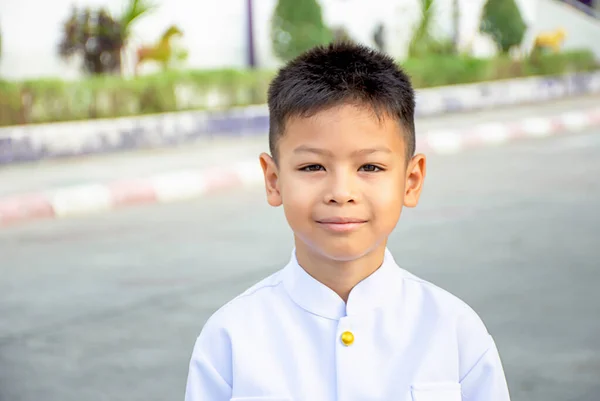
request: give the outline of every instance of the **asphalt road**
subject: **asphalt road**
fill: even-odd
[[[183,203],[149,206],[75,219],[37,222],[0,231],[0,401],[182,400],[191,348],[206,318],[224,302],[286,263],[293,243],[281,210],[268,207],[261,188]],[[431,157],[422,204],[416,209],[405,212],[389,246],[402,267],[447,289],[464,299],[480,314],[498,343],[514,401],[597,401],[600,397],[600,131],[520,142],[499,147],[473,150],[459,154]]]

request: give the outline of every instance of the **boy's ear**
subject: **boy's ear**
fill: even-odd
[[[426,157],[422,154],[416,154],[411,160],[408,165],[406,178],[404,200],[404,205],[407,207],[415,207],[417,206],[422,189],[426,173]]]
[[[260,155],[260,162],[264,176],[267,199],[270,206],[277,207],[282,205],[282,199],[279,186],[279,174],[277,166],[273,158],[265,152]]]

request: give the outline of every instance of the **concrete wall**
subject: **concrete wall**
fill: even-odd
[[[593,51],[600,61],[600,20],[591,17],[567,4],[554,0],[539,0],[538,11],[532,33],[533,34],[545,31],[551,31],[556,29],[562,27],[567,31],[567,35],[564,45],[565,49],[576,49],[587,48]]]

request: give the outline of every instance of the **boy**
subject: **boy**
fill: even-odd
[[[269,205],[282,206],[294,235],[295,249],[286,267],[252,287],[210,316],[196,342],[190,364],[185,401],[259,401],[263,400],[316,401],[509,401],[508,390],[496,346],[476,313],[455,297],[399,268],[386,248],[386,241],[399,219],[403,206],[416,207],[425,177],[425,156],[415,153],[414,112],[414,92],[408,77],[387,56],[357,45],[337,44],[313,49],[285,66],[270,85],[268,100],[270,113],[269,154],[260,155]]]

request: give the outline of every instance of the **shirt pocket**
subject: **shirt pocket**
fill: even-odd
[[[412,401],[462,401],[461,387],[460,383],[454,382],[424,382],[420,383],[416,383],[411,386]]]

